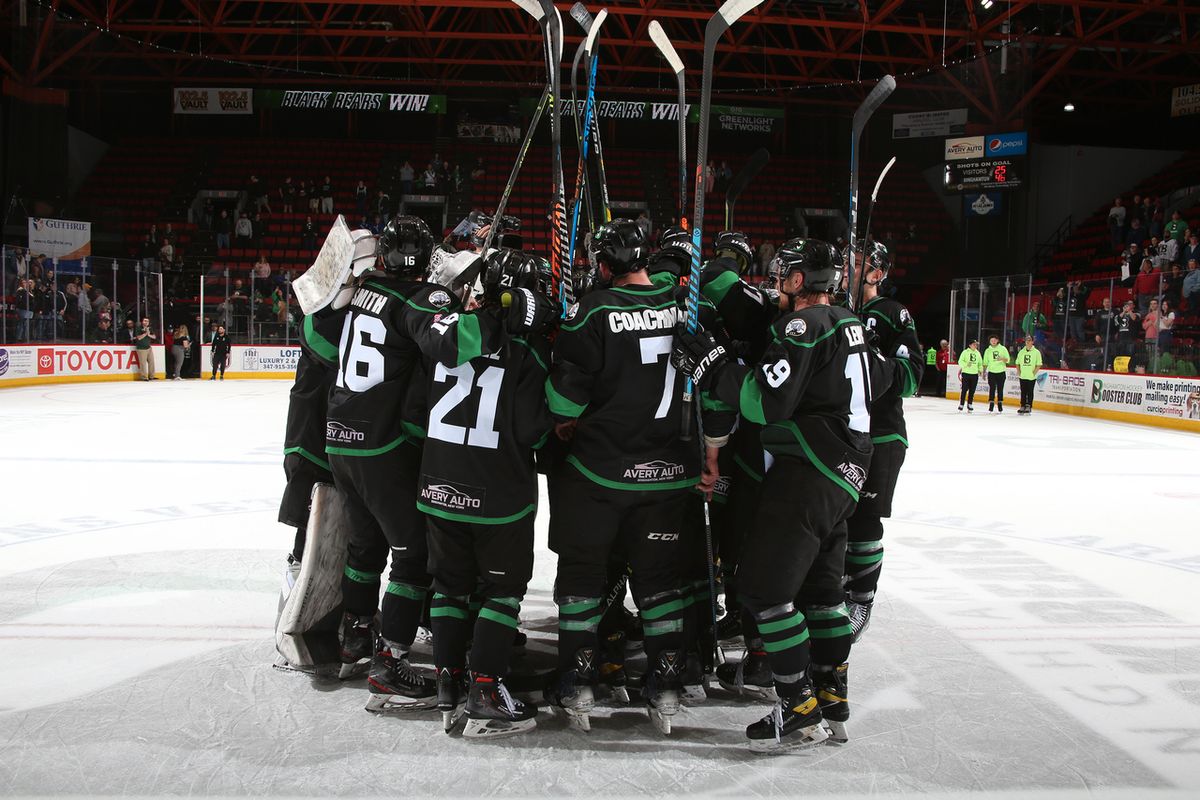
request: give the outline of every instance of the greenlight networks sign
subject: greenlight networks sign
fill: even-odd
[[[719,130],[750,133],[771,133],[774,129],[775,120],[784,118],[784,109],[713,105],[711,109],[711,115],[716,118]],[[699,121],[699,108],[693,105],[688,121],[695,123]]]
[[[257,94],[260,107],[306,110],[329,110],[425,113],[445,114],[447,106],[446,95],[371,92],[317,91],[311,90],[259,90]]]

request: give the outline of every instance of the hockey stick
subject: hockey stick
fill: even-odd
[[[679,199],[677,216],[681,227],[686,229],[687,223],[686,201],[687,197],[686,138],[686,100],[684,66],[674,47],[659,22],[655,20],[649,24],[649,35],[660,52],[670,65],[676,76],[678,95],[678,141]]]
[[[686,330],[694,334],[698,326],[700,273],[701,269],[701,246],[705,193],[704,173],[707,157],[709,118],[711,107],[712,79],[716,46],[723,35],[736,20],[760,4],[763,0],[727,0],[706,24],[703,57],[700,115],[698,127],[697,164],[695,175],[691,265],[686,303]],[[686,440],[690,438],[690,421],[693,398],[693,385],[690,378],[685,381],[681,436]]]
[[[546,20],[549,81],[551,88],[551,214],[551,237],[550,258],[553,288],[563,302],[564,311],[574,300],[570,265],[567,261],[567,250],[568,242],[565,209],[565,193],[562,163],[561,140],[561,66],[563,42],[561,17],[552,0],[537,0]]]
[[[577,150],[583,138],[587,133],[587,129],[581,125],[581,117],[576,93],[577,83],[577,71],[584,54],[584,49],[587,43],[586,35],[590,30],[594,20],[592,16],[581,2],[576,2],[572,7],[569,14],[580,26],[585,34],[576,50],[572,65],[571,78],[572,115],[575,123]],[[591,186],[585,169],[584,178],[584,206],[590,230],[594,230],[594,218]]]
[[[594,140],[597,163],[597,178],[599,187],[601,207],[601,223],[609,223],[612,219],[611,205],[609,198],[607,180],[599,127],[599,113],[593,113],[591,131]]]
[[[870,202],[866,219],[863,238],[864,246],[869,246],[871,240],[869,235],[872,217],[879,191],[886,176],[897,160],[894,155],[880,173],[870,197]],[[865,262],[861,267],[858,281],[855,287],[856,295],[852,304],[852,308],[857,308],[861,305],[862,297],[865,287],[867,269]]]
[[[548,85],[543,91],[531,119],[530,124],[520,148],[508,180],[495,211],[492,224],[485,239],[482,252],[487,255],[494,238],[497,227],[497,221],[502,219],[527,153],[530,148],[535,131],[548,104],[550,90]]]
[[[585,62],[590,73],[583,117],[583,131],[588,131],[595,109],[595,88],[598,66],[598,58],[594,50],[597,35],[607,16],[607,9],[601,9],[590,27],[585,43]],[[576,185],[571,207],[571,218],[566,268],[573,271],[580,208],[586,175],[586,164],[588,152],[588,138],[585,134],[579,141],[579,154],[576,177]],[[569,298],[564,296],[564,309],[574,302],[573,296]]]
[[[855,286],[855,251],[857,235],[859,163],[859,144],[863,130],[873,114],[896,88],[895,77],[886,74],[875,86],[855,112],[852,119],[850,158],[849,215],[848,226],[847,288]],[[854,310],[854,297],[848,296],[847,301],[850,305],[850,310]]]
[[[739,173],[733,178],[726,192],[725,207],[725,231],[733,230],[733,213],[737,200],[751,182],[770,160],[770,152],[765,148],[758,148]]]

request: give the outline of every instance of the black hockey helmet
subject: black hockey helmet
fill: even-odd
[[[648,250],[645,234],[636,222],[628,219],[619,219],[607,223],[599,228],[592,238],[590,246],[590,255],[593,262],[606,267],[614,277],[645,269]]]
[[[820,240],[813,239],[795,238],[784,243],[777,251],[771,266],[772,273],[777,275],[780,286],[795,272],[801,272],[804,276],[803,290],[807,292],[834,293],[841,286],[843,270],[842,259],[832,246]]]
[[[493,302],[498,301],[502,292],[507,289],[524,288],[536,290],[538,283],[538,272],[536,260],[517,250],[506,248],[500,248],[493,251],[487,256],[482,276],[483,292],[484,298]]]
[[[754,253],[748,238],[744,233],[732,231],[722,231],[714,238],[713,249],[714,255],[718,257],[725,256],[734,258],[739,263],[739,272],[744,275],[754,262]]]
[[[418,217],[400,215],[388,221],[379,237],[379,251],[384,263],[384,267],[387,272],[407,277],[417,277],[424,273],[429,264],[434,244],[431,233],[426,223]]]
[[[892,265],[892,259],[885,245],[871,239],[865,243],[858,257],[856,265],[865,272],[873,270],[880,270],[883,275],[872,285],[878,285],[886,279]]]

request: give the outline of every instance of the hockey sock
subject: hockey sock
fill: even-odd
[[[481,608],[475,623],[470,663],[473,672],[502,677],[507,673],[511,647],[517,629],[521,598],[513,597],[487,598]]]
[[[342,585],[343,603],[345,610],[360,616],[369,615],[373,616],[378,607],[380,574],[356,569],[346,564],[343,573]]]
[[[684,600],[682,591],[675,589],[638,599],[638,604],[643,622],[645,649],[648,664],[656,664],[658,653],[664,650],[681,650],[683,645],[684,613]]]
[[[782,693],[785,687],[794,685],[803,679],[810,660],[809,649],[809,633],[804,614],[795,608],[793,603],[789,602],[767,609],[754,612],[754,618],[766,652],[769,658],[774,678]]]
[[[847,592],[863,595],[873,596],[877,587],[881,570],[884,551],[881,539],[872,541],[851,541],[847,543],[844,571],[846,577],[845,588]]]
[[[852,631],[847,606],[842,603],[835,606],[810,606],[805,609],[805,614],[810,626],[811,646],[812,659],[821,664],[840,664],[848,660],[852,641]]]
[[[597,632],[602,615],[600,610],[601,598],[570,596],[556,599],[559,609],[559,621],[558,662],[560,670],[565,672],[575,668],[575,655],[580,648],[597,648]]]
[[[437,667],[448,667],[453,670],[465,668],[467,641],[470,629],[468,618],[468,601],[466,596],[450,596],[434,591],[430,609],[430,621],[433,634],[433,644],[434,662]]]
[[[292,553],[296,561],[302,561],[306,540],[306,526],[297,526]]]
[[[381,635],[385,638],[408,647],[412,645],[421,616],[427,591],[425,587],[405,583],[389,582],[383,599],[382,608]]]

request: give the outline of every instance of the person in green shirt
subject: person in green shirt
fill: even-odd
[[[983,362],[982,357],[978,349],[979,343],[977,339],[971,339],[968,348],[961,353],[957,362],[960,367],[961,390],[958,410],[962,412],[965,402],[968,413],[973,413],[973,400]]]
[[[1042,365],[1042,353],[1034,347],[1033,337],[1026,335],[1025,340],[1025,346],[1017,352],[1016,361],[1021,389],[1021,406],[1017,414],[1031,414],[1036,375]]]
[[[1021,323],[1021,329],[1027,337],[1034,337],[1041,340],[1044,336],[1042,332],[1047,325],[1047,320],[1045,316],[1040,310],[1040,303],[1035,301],[1030,307],[1023,319]]]
[[[986,371],[989,389],[989,413],[994,412],[998,406],[998,414],[1003,412],[1004,387],[1006,379],[1006,367],[1011,361],[1010,353],[1006,347],[1000,343],[999,337],[992,335],[990,339],[990,345],[983,353],[983,364]]]
[[[937,372],[936,368],[937,360],[937,349],[931,346],[926,352],[926,368],[922,376],[923,382],[933,382],[936,388],[937,381],[936,378]],[[920,397],[922,393],[918,392],[915,396]]]
[[[1179,211],[1172,212],[1172,218],[1165,226],[1165,233],[1168,238],[1176,239],[1181,249],[1184,243],[1184,236],[1188,226],[1183,220]]]
[[[155,379],[154,353],[151,345],[157,338],[151,331],[149,318],[142,318],[140,327],[134,331],[134,340],[136,349],[141,380],[149,381]]]

